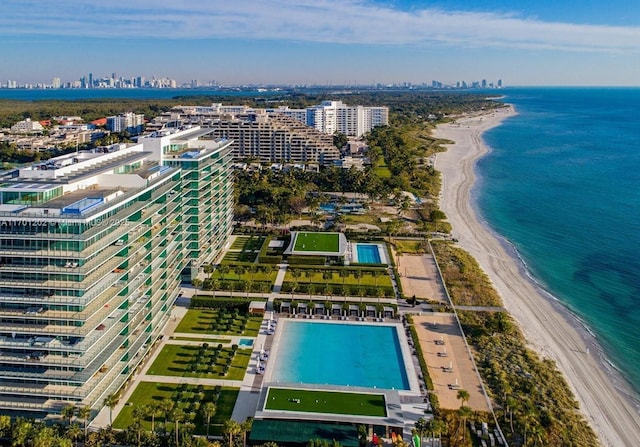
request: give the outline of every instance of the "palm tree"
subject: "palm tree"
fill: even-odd
[[[66,431],[68,436],[73,440],[75,445],[77,446],[77,439],[83,434],[83,430],[79,427],[79,425],[75,423],[69,426],[68,426]]]
[[[86,442],[88,425],[88,421],[91,415],[91,408],[87,406],[82,407],[78,408],[77,413],[78,417],[82,419],[84,424],[84,438],[86,444]]]
[[[225,276],[228,272],[229,274],[230,269],[229,265],[225,264],[220,264],[217,268],[217,269],[221,276],[221,280],[223,281],[225,280]]]
[[[358,295],[360,292],[360,284],[362,276],[362,271],[358,269],[353,272],[354,277],[358,280]],[[362,295],[360,301],[361,303],[362,301]]]
[[[441,445],[441,437],[442,433],[446,430],[446,423],[442,420],[438,419],[434,419],[432,422],[432,429],[433,435],[438,437],[438,443],[440,447]]]
[[[7,415],[0,415],[0,437],[6,436],[8,433],[11,427],[11,417]]]
[[[33,447],[54,447],[55,433],[52,427],[44,425],[41,425],[33,436],[32,443]]]
[[[175,438],[176,446],[177,447],[180,445],[179,442],[179,423],[183,421],[185,417],[185,413],[181,408],[177,407],[175,407],[171,413],[171,418],[173,419],[174,423]]]
[[[463,441],[466,437],[466,433],[467,429],[466,424],[467,419],[472,416],[473,412],[471,408],[467,406],[462,406],[457,411],[458,415],[461,419],[462,423],[463,437]]]
[[[155,419],[156,417],[161,415],[163,410],[162,407],[162,403],[157,401],[153,401],[152,403],[147,406],[146,407],[147,413],[151,418],[151,432],[155,434]]]
[[[13,426],[12,434],[12,446],[21,447],[25,446],[32,432],[33,424],[25,419],[19,418]]]
[[[378,304],[380,304],[380,293],[378,293],[377,285],[378,277],[379,276],[381,272],[379,270],[375,269],[370,272],[374,279],[374,285],[378,299]]]
[[[457,395],[457,399],[461,401],[461,407],[464,406],[465,402],[469,402],[468,401],[470,397],[469,392],[466,390],[462,389],[458,391]]]
[[[166,437],[167,424],[170,418],[171,412],[172,412],[175,405],[174,401],[173,401],[169,399],[165,399],[160,403],[161,410],[164,415],[164,433]]]
[[[298,283],[298,278],[300,278],[301,274],[300,270],[296,269],[291,269],[291,274],[294,280],[291,289],[292,301],[293,299],[294,292],[297,287]]]
[[[112,414],[113,410],[118,403],[119,401],[119,395],[115,393],[112,393],[106,397],[103,403],[103,405],[109,407],[109,411],[110,425],[114,424],[113,423],[112,418]]]
[[[141,441],[142,422],[148,412],[144,406],[135,406],[132,412],[132,418],[136,432],[137,439],[137,443],[138,447],[140,447]]]
[[[232,447],[233,445],[233,436],[237,434],[241,431],[240,425],[234,419],[230,419],[225,421],[223,427],[223,433],[227,434],[229,438],[229,446]]]
[[[75,415],[76,409],[73,405],[66,405],[66,406],[62,408],[61,413],[63,420],[67,421],[67,425],[69,425],[74,415]]]
[[[245,421],[240,424],[240,427],[243,434],[243,447],[247,446],[246,445],[246,441],[247,433],[251,431],[252,426],[253,422],[253,418],[252,417],[248,417]]]
[[[430,423],[426,421],[423,417],[420,417],[416,422],[414,426],[417,433],[420,439],[420,443],[422,446],[422,442],[424,435],[430,427]]]
[[[207,427],[206,434],[208,440],[209,437],[210,421],[213,416],[215,415],[216,409],[216,405],[212,402],[207,402],[203,405],[202,410],[202,415],[204,420],[206,421]]]

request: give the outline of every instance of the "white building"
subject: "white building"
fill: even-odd
[[[106,125],[107,129],[113,132],[128,132],[132,135],[140,135],[144,129],[144,114],[135,114],[130,112],[120,115],[107,117],[107,121]]]
[[[14,133],[30,133],[39,132],[43,130],[43,126],[37,121],[32,121],[29,117],[24,120],[18,122],[11,127],[11,131]]]
[[[340,101],[324,101],[320,104],[306,109],[307,114],[306,119],[306,124],[322,132],[331,134],[338,132],[349,136],[360,137],[365,133],[370,131],[375,127],[384,125],[388,125],[388,107],[380,107],[348,106]]]

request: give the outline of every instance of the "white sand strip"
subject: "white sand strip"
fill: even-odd
[[[626,384],[612,368],[607,368],[606,360],[594,339],[573,315],[536,285],[527,275],[523,265],[506,243],[479,220],[470,200],[470,192],[475,180],[474,170],[477,160],[489,151],[481,138],[481,134],[515,113],[512,108],[483,115],[470,116],[456,120],[455,124],[439,125],[434,136],[455,141],[445,153],[437,154],[436,167],[443,175],[443,187],[441,199],[441,208],[447,215],[460,245],[474,256],[493,282],[504,302],[505,307],[518,322],[530,344],[543,356],[553,359],[564,374],[578,400],[587,420],[599,435],[603,444],[610,446],[640,446],[640,416],[631,399],[632,394]]]

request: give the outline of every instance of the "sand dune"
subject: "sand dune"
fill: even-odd
[[[481,134],[515,113],[511,108],[499,111],[462,118],[453,123],[438,126],[434,136],[455,141],[446,153],[438,154],[435,167],[443,173],[441,207],[453,226],[453,232],[460,245],[474,256],[491,279],[499,292],[507,309],[518,322],[531,346],[544,356],[555,360],[572,388],[588,421],[600,437],[603,444],[610,446],[640,446],[640,416],[633,402],[622,394],[629,390],[618,374],[605,367],[606,363],[601,350],[593,338],[574,316],[542,290],[528,277],[523,265],[509,246],[480,221],[470,199],[470,192],[475,180],[474,170],[477,160],[489,151],[481,138]]]

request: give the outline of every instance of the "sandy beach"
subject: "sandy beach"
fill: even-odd
[[[601,350],[593,337],[570,312],[549,296],[528,277],[523,265],[511,248],[493,232],[479,219],[471,201],[470,193],[475,180],[475,166],[478,159],[489,151],[481,138],[483,132],[500,124],[502,120],[516,113],[512,108],[505,108],[499,111],[458,119],[453,123],[438,126],[434,136],[455,141],[453,145],[448,146],[448,151],[437,155],[435,167],[442,172],[443,182],[441,208],[447,215],[460,246],[471,253],[491,279],[503,299],[505,307],[518,322],[532,348],[542,355],[555,361],[569,383],[587,420],[598,434],[604,446],[640,446],[640,416],[630,399],[622,394],[629,389],[616,372],[608,367]]]

